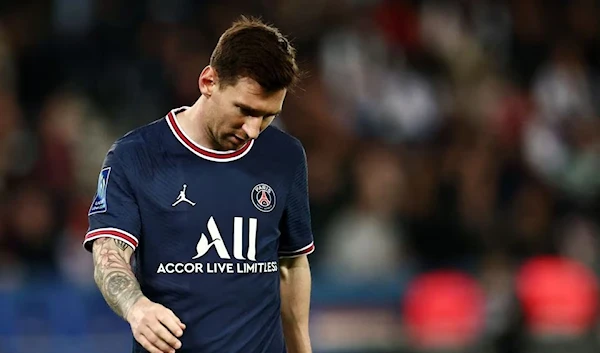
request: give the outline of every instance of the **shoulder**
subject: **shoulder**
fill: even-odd
[[[269,149],[274,154],[279,155],[287,159],[291,159],[296,162],[297,162],[306,158],[305,153],[305,149],[300,140],[286,132],[285,132],[278,128],[270,125],[261,135],[258,140],[260,145],[264,148]],[[263,141],[259,140],[263,139]]]
[[[150,141],[161,141],[161,135],[165,129],[163,125],[166,125],[165,119],[161,118],[150,123],[130,131],[115,141],[108,152],[109,157],[110,155],[122,162],[130,162],[137,159],[144,154],[160,145]]]

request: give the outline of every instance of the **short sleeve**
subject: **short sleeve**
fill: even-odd
[[[93,240],[100,238],[107,237],[120,240],[131,246],[135,250],[138,245],[138,241],[141,228],[139,208],[130,183],[126,174],[126,166],[120,159],[118,154],[119,148],[112,148],[107,154],[98,178],[97,190],[88,213],[89,228],[83,243],[85,249],[91,252]]]
[[[311,221],[308,194],[307,165],[306,156],[303,148],[302,154],[293,177],[291,188],[288,195],[282,219],[280,224],[281,236],[279,248],[279,257],[284,258],[288,258],[295,257],[312,253],[315,249],[311,225]]]

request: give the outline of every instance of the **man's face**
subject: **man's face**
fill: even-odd
[[[256,139],[263,130],[268,127],[280,112],[286,95],[286,89],[267,94],[257,82],[248,78],[240,78],[236,84],[223,87],[218,85],[213,89],[209,100],[207,116],[207,132],[217,147],[223,150],[234,150],[238,149],[251,139]]]

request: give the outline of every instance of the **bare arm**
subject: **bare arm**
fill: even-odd
[[[122,241],[110,238],[99,238],[93,242],[94,278],[96,283],[107,303],[115,313],[125,319],[130,325],[135,339],[146,349],[152,353],[173,353],[181,347],[181,342],[176,338],[182,336],[185,326],[171,310],[157,303],[151,301],[143,295],[140,286],[131,269],[130,262],[133,249]]]
[[[306,255],[293,258],[285,258],[280,260],[281,300],[281,307],[282,321],[285,339],[287,347],[289,353],[312,353],[309,335],[309,314],[310,304],[311,276],[309,263]]]
[[[110,238],[100,238],[95,241],[93,245],[94,273],[94,278],[96,283],[107,303],[115,313],[125,319],[134,303],[143,297],[139,284],[131,269],[130,263],[130,259],[133,252],[132,248],[122,241]]]

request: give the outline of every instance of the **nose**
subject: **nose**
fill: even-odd
[[[243,130],[250,139],[256,139],[260,133],[261,131],[262,119],[258,117],[251,117],[246,120],[246,121],[242,127]]]

